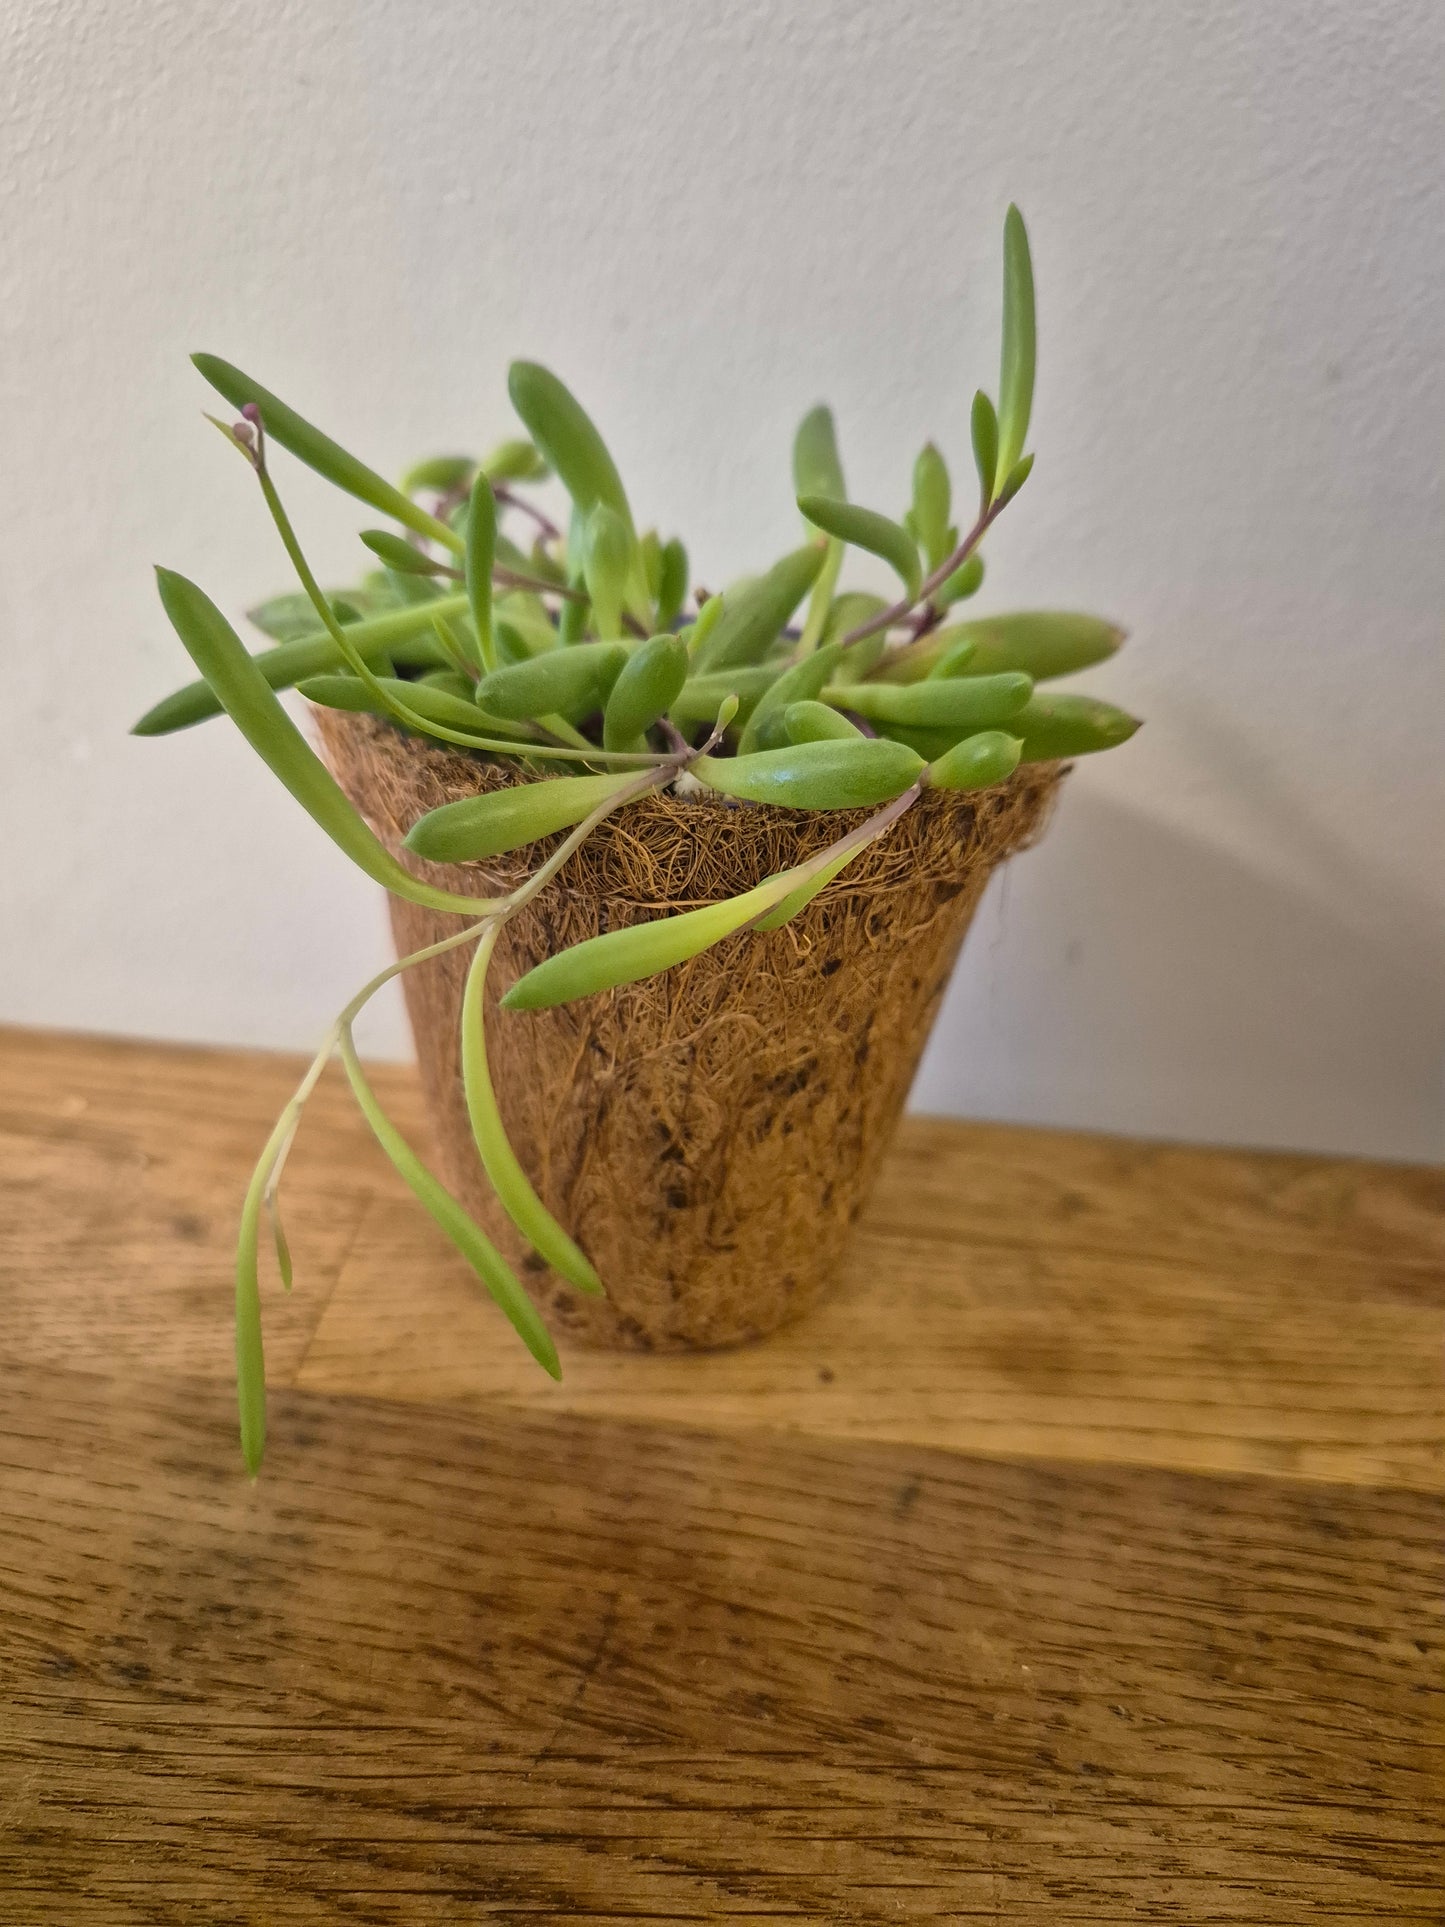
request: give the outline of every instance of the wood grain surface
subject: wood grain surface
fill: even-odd
[[[1428,1171],[910,1121],[830,1305],[756,1350],[681,1361],[568,1353],[563,1387],[539,1384],[518,1366],[506,1332],[408,1206],[336,1090],[324,1086],[291,1173],[296,1293],[266,1292],[274,1441],[259,1485],[239,1473],[229,1380],[230,1236],[243,1177],[297,1069],[286,1060],[0,1032],[0,1920],[6,1923],[619,1921],[1434,1922],[1445,1920],[1445,1408],[1440,1367],[1445,1254],[1440,1178]],[[409,1072],[379,1074],[396,1114],[419,1131]]]

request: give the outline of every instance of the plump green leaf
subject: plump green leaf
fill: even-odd
[[[357,1103],[383,1151],[421,1204],[463,1256],[535,1358],[552,1377],[560,1380],[561,1370],[554,1345],[534,1305],[505,1260],[461,1206],[426,1167],[382,1109],[364,1073],[349,1033],[343,1033],[339,1052]]]
[[[541,962],[516,982],[501,1000],[506,1009],[546,1008],[649,977],[697,955],[776,906],[796,887],[796,872],[784,872],[740,896],[683,913],[644,922],[588,939]]]
[[[807,519],[835,538],[873,553],[888,563],[899,576],[909,597],[916,597],[921,581],[921,569],[916,542],[900,524],[885,516],[857,505],[818,495],[799,497],[799,507]]]
[[[588,517],[585,570],[586,589],[592,604],[598,636],[605,640],[614,640],[622,635],[629,574],[633,564],[634,542],[620,516],[606,502],[599,502]]]
[[[979,476],[983,503],[987,506],[992,503],[998,463],[998,421],[992,401],[982,389],[975,393],[971,414],[971,437],[975,461]]]
[[[661,541],[656,529],[647,529],[638,539],[638,549],[641,561],[643,576],[651,602],[655,605],[661,578]]]
[[[950,552],[951,483],[946,462],[934,444],[926,443],[915,462],[912,481],[912,512],[913,532],[924,553],[929,570],[937,569]]]
[[[629,655],[625,647],[614,642],[581,643],[500,668],[478,683],[477,704],[491,714],[515,720],[530,720],[557,713],[572,722],[603,706]]]
[[[484,712],[473,701],[429,680],[412,681],[378,676],[376,690],[354,675],[325,674],[305,679],[297,685],[300,695],[322,707],[381,714],[396,722],[395,710],[387,707],[387,701],[405,705],[423,726],[431,724],[441,729],[488,737],[502,735],[522,740],[512,723]]]
[[[710,633],[693,649],[695,668],[705,672],[758,663],[782,632],[797,607],[812,586],[823,565],[826,544],[814,541],[782,558],[764,574],[740,588],[728,588],[723,611]]]
[[[461,1054],[464,1096],[478,1154],[497,1198],[522,1236],[556,1272],[586,1294],[601,1295],[602,1285],[589,1260],[540,1200],[514,1152],[503,1125],[489,1073],[484,1026],[484,983],[495,935],[495,925],[482,936],[466,980],[461,1013]]]
[[[794,492],[796,496],[820,494],[835,499],[846,499],[846,486],[837,444],[835,424],[831,409],[820,403],[804,416],[795,434],[792,456]]]
[[[418,683],[428,688],[442,691],[470,705],[475,685],[474,680],[455,667],[434,669],[426,672],[416,679]],[[409,686],[404,681],[402,687]]]
[[[659,580],[656,598],[656,622],[659,629],[669,629],[676,621],[685,603],[689,584],[689,566],[686,548],[678,538],[672,538],[663,545],[660,562]]]
[[[404,666],[431,666],[447,660],[425,618],[408,608],[348,625],[348,637],[366,662],[374,667],[392,662]],[[287,689],[306,677],[338,668],[342,658],[331,636],[321,629],[314,634],[247,658],[271,689]],[[209,684],[202,680],[182,687],[154,706],[133,726],[132,734],[144,736],[167,735],[222,713],[221,701]],[[466,599],[459,597],[435,607],[457,610]]]
[[[739,754],[745,754],[759,748],[780,746],[787,738],[782,726],[783,711],[791,703],[815,698],[835,672],[843,652],[840,644],[835,643],[801,659],[783,672],[767,687],[744,728],[738,744]],[[777,730],[777,742],[770,740],[770,731]]]
[[[1029,244],[1023,220],[1016,206],[1010,204],[1004,226],[1004,287],[1002,345],[998,419],[998,449],[992,491],[996,499],[1003,491],[1024,451],[1032,403],[1036,357],[1034,286]]]
[[[976,641],[967,637],[953,640],[947,649],[940,652],[927,673],[929,679],[948,678],[966,673],[972,668],[977,649]]]
[[[1027,480],[1034,464],[1034,455],[1030,453],[1021,458],[1008,473],[997,496],[1000,509],[1014,498]]]
[[[983,582],[985,571],[984,557],[977,550],[947,577],[930,599],[940,608],[947,608],[975,594]]]
[[[412,466],[402,478],[401,486],[404,493],[413,495],[423,490],[433,490],[446,494],[468,487],[478,466],[476,458],[464,455],[444,455],[426,459]]]
[[[777,677],[780,665],[745,665],[736,669],[691,675],[669,709],[670,718],[678,728],[685,731],[713,722],[724,699],[731,693],[739,697],[738,717],[745,724],[759,700]]]
[[[215,355],[196,353],[191,360],[211,385],[238,409],[255,403],[268,436],[334,485],[412,530],[459,552],[461,545],[455,532],[420,507],[371,468],[353,456],[238,368]]]
[[[688,648],[690,660],[694,662],[723,615],[726,601],[722,595],[716,594],[709,597],[702,603],[694,620],[682,629],[681,634]]]
[[[781,927],[799,913],[810,902],[825,889],[860,852],[861,846],[843,850],[831,861],[809,878],[803,881],[771,911],[756,920],[755,928],[761,932],[769,932]]]
[[[1140,726],[1139,720],[1113,705],[1088,696],[1049,692],[1037,694],[1009,720],[1010,730],[1023,738],[1023,761],[1030,762],[1068,758],[1115,748],[1130,738]]]
[[[929,766],[930,786],[948,790],[969,791],[991,787],[1006,780],[1018,766],[1023,748],[1022,739],[999,731],[989,731],[972,735],[960,741]]]
[[[1003,723],[1024,707],[1033,689],[1032,679],[1027,674],[1009,673],[900,684],[875,682],[829,687],[824,693],[825,700],[848,708],[871,722],[928,729],[981,730]]]
[[[800,700],[789,704],[783,714],[784,730],[789,741],[795,744],[829,740],[845,740],[861,738],[863,733],[850,719],[828,704],[815,700]]]
[[[482,460],[481,467],[493,486],[516,482],[536,482],[545,479],[549,473],[547,462],[531,442],[522,438],[510,438],[499,444]]]
[[[240,1437],[244,1464],[253,1478],[258,1474],[264,1455],[266,1436],[266,1410],[264,1352],[259,1277],[259,1235],[266,1190],[284,1139],[284,1126],[278,1124],[252,1173],[240,1215],[235,1268],[235,1349]]]
[[[1092,615],[1062,611],[1019,611],[953,624],[900,654],[896,667],[885,672],[891,679],[912,680],[935,673],[938,663],[963,644],[972,645],[967,674],[990,674],[1020,670],[1039,682],[1072,674],[1111,658],[1125,638],[1122,628]]]
[[[701,781],[727,795],[755,802],[793,808],[832,810],[871,807],[900,795],[919,777],[923,760],[902,744],[882,738],[859,738],[823,740],[725,758],[700,757],[691,765],[692,773]]]
[[[795,496],[819,494],[835,499],[845,499],[847,493],[831,409],[822,403],[805,415],[795,435],[792,463]],[[822,639],[844,555],[844,545],[836,540],[830,540],[822,567],[812,588],[800,646],[803,653],[812,653]]]
[[[823,645],[839,640],[850,631],[870,621],[889,606],[887,599],[871,592],[849,591],[838,596],[833,602],[820,640]],[[850,648],[846,660],[852,665],[861,660],[858,650]],[[880,652],[885,639],[880,635],[878,640]]]
[[[437,807],[416,821],[405,839],[405,847],[418,856],[437,863],[458,863],[481,860],[515,850],[582,822],[596,807],[635,781],[631,774],[560,777],[488,791]]]
[[[392,532],[383,530],[366,530],[361,532],[360,538],[364,545],[391,569],[404,574],[433,576],[447,572],[447,567]]]
[[[672,706],[688,677],[689,659],[686,645],[679,637],[669,633],[653,636],[634,649],[608,695],[603,718],[603,742],[608,750],[625,751],[643,744],[646,733]]]
[[[511,400],[537,447],[584,516],[602,502],[618,516],[631,536],[634,532],[632,513],[618,470],[598,430],[574,396],[556,376],[539,364],[516,360],[509,370],[508,384]]]
[[[560,645],[557,627],[538,598],[527,592],[513,591],[494,599],[494,632],[497,643],[499,663],[522,660],[554,650]]]
[[[299,731],[221,612],[197,586],[178,574],[164,569],[156,571],[162,604],[184,646],[245,738],[324,831],[367,874],[401,897],[437,908],[474,912],[479,900],[421,886],[374,836]]]

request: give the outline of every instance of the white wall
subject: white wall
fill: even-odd
[[[504,366],[518,352],[546,359],[580,390],[612,439],[640,511],[686,532],[707,580],[762,562],[794,536],[786,454],[795,418],[820,395],[836,404],[855,489],[901,507],[914,448],[932,431],[967,470],[967,397],[995,378],[1000,216],[1012,196],[1030,218],[1042,309],[1035,479],[992,542],[986,602],[1090,606],[1128,621],[1133,645],[1092,684],[1150,719],[1131,747],[1078,768],[1051,839],[993,889],[916,1093],[927,1108],[1155,1133],[1426,1157],[1441,1151],[1444,546],[1442,542],[1445,10],[1428,0],[1018,0],[1008,6],[783,0],[222,4],[220,0],[11,0],[0,29],[0,591],[5,869],[0,1018],[299,1047],[313,1037],[384,946],[377,900],[222,725],[162,743],[127,739],[128,722],[186,672],[148,578],[153,559],[184,568],[235,609],[285,576],[247,474],[199,418],[208,396],[185,354],[201,345],[237,358],[381,466],[508,431]],[[356,561],[353,516],[302,477],[291,500],[328,571]],[[373,1034],[377,1048],[406,1048],[395,1008]]]

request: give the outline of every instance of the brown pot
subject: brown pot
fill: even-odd
[[[834,1279],[850,1224],[869,1193],[967,927],[995,864],[1038,837],[1062,770],[1037,764],[985,794],[930,792],[798,917],[775,933],[743,933],[656,978],[545,1011],[500,1012],[495,997],[535,962],[582,937],[738,892],[824,846],[867,812],[844,816],[651,795],[603,823],[552,884],[501,930],[486,1001],[488,1053],[502,1116],[517,1153],[546,1205],[588,1252],[608,1290],[605,1301],[577,1295],[523,1245],[489,1190],[472,1144],[461,1084],[457,1031],[468,946],[412,970],[403,980],[443,1176],[510,1258],[555,1329],[592,1344],[650,1349],[714,1348],[753,1339],[805,1311]],[[416,739],[366,715],[317,711],[324,751],[346,792],[392,850],[419,815],[444,802],[513,780],[505,768]],[[481,894],[511,887],[534,869],[550,844],[478,865],[407,864],[445,887]],[[459,929],[461,920],[391,899],[392,928],[403,954]]]

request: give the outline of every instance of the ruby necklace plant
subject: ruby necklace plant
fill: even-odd
[[[964,533],[954,524],[950,471],[932,443],[917,457],[911,506],[899,522],[847,500],[830,411],[819,406],[802,421],[793,446],[794,482],[808,538],[764,573],[715,595],[692,591],[683,544],[638,530],[618,472],[595,426],[560,380],[534,363],[513,363],[508,391],[531,439],[507,442],[485,461],[453,456],[423,463],[394,487],[229,363],[199,354],[195,364],[240,416],[216,424],[249,462],[301,588],[251,613],[276,645],[253,657],[210,598],[181,574],[158,571],[161,602],[202,678],[158,704],[135,727],[140,735],[166,734],[224,711],[306,810],[361,869],[399,898],[467,920],[452,934],[387,966],[341,1010],[265,1145],[243,1202],[237,1260],[236,1319],[241,1442],[248,1469],[258,1470],[266,1438],[258,1247],[266,1219],[287,1289],[292,1267],[278,1207],[281,1176],[309,1094],[338,1054],[363,1115],[398,1172],[469,1263],[543,1368],[560,1377],[556,1348],[535,1306],[502,1254],[411,1149],[379,1105],[356,1052],[352,1026],[370,998],[393,977],[452,948],[474,946],[461,1007],[460,1052],[467,1113],[485,1176],[523,1240],[560,1276],[584,1294],[604,1289],[585,1253],[543,1204],[509,1144],[489,1074],[483,1013],[486,976],[500,929],[554,879],[602,820],[653,791],[714,792],[738,805],[869,813],[816,854],[732,898],[593,936],[540,961],[505,991],[503,1009],[541,1009],[651,977],[745,929],[774,930],[793,917],[930,789],[981,790],[1006,782],[1020,762],[1069,758],[1123,743],[1138,723],[1087,695],[1040,693],[1036,685],[1106,659],[1122,633],[1096,617],[1041,611],[959,622],[949,616],[983,581],[982,539],[1026,481],[1034,459],[1025,449],[1035,370],[1034,286],[1024,222],[1012,207],[1005,222],[1002,350],[998,405],[980,390],[971,410],[978,505]],[[412,826],[405,847],[431,863],[476,863],[567,833],[522,884],[493,898],[437,887],[411,872],[370,829],[283,708],[275,692],[293,686],[317,706],[372,713],[409,732],[511,767],[522,780],[434,808]],[[399,526],[361,534],[381,568],[339,594],[321,590],[272,479],[273,443]],[[895,599],[838,588],[847,546],[881,557],[901,584]],[[566,535],[522,490],[555,474],[573,504]]]

